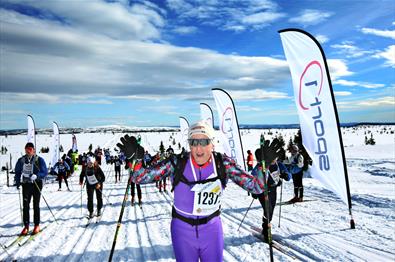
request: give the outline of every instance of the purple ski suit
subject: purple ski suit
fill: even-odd
[[[214,161],[213,154],[208,163],[202,166],[198,166],[189,155],[183,174],[189,182],[198,181],[203,181],[208,179],[218,177],[215,181],[203,184],[189,185],[182,182],[178,183],[174,190],[173,217],[171,224],[171,234],[174,253],[177,261],[211,261],[223,261],[223,250],[224,246],[222,225],[220,215],[220,198],[224,189],[218,176]],[[244,189],[254,194],[258,194],[263,193],[264,184],[262,172],[258,172],[254,171],[250,174],[242,169],[231,159],[225,155],[222,156],[226,176],[226,180],[230,179]],[[178,160],[176,156],[172,156],[149,168],[142,168],[133,172],[132,181],[139,184],[154,182],[170,175],[172,182],[174,177],[176,163]]]

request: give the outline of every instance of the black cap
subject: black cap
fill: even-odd
[[[34,144],[32,142],[28,142],[25,146],[25,148],[32,147],[30,148],[34,148]]]

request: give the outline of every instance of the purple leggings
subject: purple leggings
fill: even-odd
[[[220,215],[212,219],[206,224],[200,225],[196,227],[182,221],[174,217],[171,222],[171,234],[174,253],[177,262],[182,262],[186,261],[190,262],[199,261],[203,262],[210,261],[223,261],[223,250],[224,246],[222,225]]]

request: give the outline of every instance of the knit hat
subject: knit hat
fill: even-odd
[[[215,135],[214,130],[211,126],[204,121],[200,121],[190,126],[188,133],[188,139],[191,139],[193,135],[200,134],[207,136],[209,139],[213,139]]]
[[[34,144],[32,142],[28,142],[27,144],[26,142],[25,149],[29,147],[34,148]]]

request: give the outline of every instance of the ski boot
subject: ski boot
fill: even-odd
[[[29,229],[26,225],[21,232],[20,235],[21,236],[26,236],[28,233]]]
[[[39,225],[35,225],[33,230],[32,235],[34,235],[40,232],[40,228]]]
[[[298,202],[298,197],[294,196],[296,197],[294,197],[290,200],[287,202],[291,204]]]

